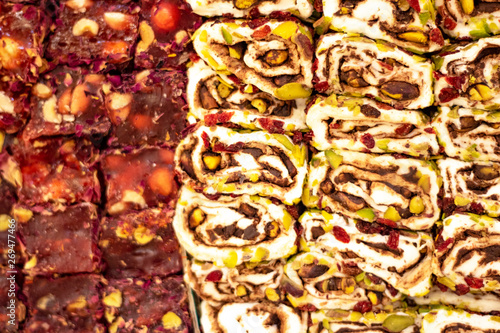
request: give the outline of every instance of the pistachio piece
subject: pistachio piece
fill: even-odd
[[[357,211],[356,214],[361,218],[365,220],[372,221],[376,218],[374,211],[370,208],[364,208],[362,209]]]
[[[259,111],[259,113],[265,113],[265,112],[267,109],[267,103],[262,99],[255,99],[251,101],[251,105]]]
[[[223,37],[227,44],[232,44],[233,39],[231,34],[223,27],[221,27],[221,32],[223,36]]]
[[[162,318],[162,324],[164,328],[168,330],[171,329],[175,329],[179,328],[182,324],[182,320],[181,319],[178,315],[173,312],[170,311],[165,314]]]
[[[464,14],[469,15],[474,11],[474,0],[460,0],[461,4]]]
[[[455,284],[450,278],[446,277],[438,277],[437,280],[440,283],[451,289],[453,291],[457,290],[456,289]]]
[[[233,89],[229,86],[227,84],[221,83],[217,86],[217,90],[221,98],[227,98],[231,93]]]
[[[228,257],[223,260],[224,265],[229,268],[233,268],[236,267],[238,259],[238,256],[236,252],[235,251],[231,251],[228,256]]]
[[[428,39],[426,35],[421,32],[406,32],[398,35],[399,38],[412,42],[418,43],[420,44],[424,44],[426,43]]]
[[[278,223],[273,221],[273,222],[267,224],[266,228],[266,232],[269,237],[273,238],[277,237],[279,229],[279,227]]]
[[[267,299],[268,299],[273,302],[278,302],[280,299],[280,297],[278,293],[274,289],[270,288],[266,288],[265,292]]]
[[[140,226],[134,230],[133,236],[137,243],[141,245],[144,245],[148,243],[154,239],[154,234],[148,229],[144,226]]]
[[[383,326],[391,332],[400,332],[409,327],[413,325],[414,325],[414,319],[412,316],[406,315],[399,315],[393,314],[395,315],[390,315],[384,320],[383,325]]]
[[[205,218],[206,215],[200,208],[196,208],[191,214],[190,218],[189,219],[189,226],[190,228],[194,228],[201,224]]]
[[[239,50],[233,47],[229,47],[229,53],[230,57],[237,59],[241,59],[241,52],[239,52]]]
[[[297,24],[295,22],[291,21],[284,21],[286,22],[282,23],[272,31],[272,33],[284,39],[289,39],[294,35],[298,28]]]
[[[103,298],[103,304],[110,307],[121,307],[122,303],[122,295],[120,291],[118,290],[112,292]]]
[[[255,0],[236,0],[235,3],[235,7],[239,9],[247,9],[251,7],[257,1]]]
[[[350,277],[345,277],[347,278],[342,278],[341,283],[341,288],[344,293],[349,294],[353,293],[356,286],[356,282],[354,278]]]
[[[500,170],[496,170],[494,167],[490,166],[475,166],[474,169],[474,175],[478,178],[484,180],[492,180],[496,178],[500,177]]]
[[[275,96],[282,100],[292,100],[300,98],[308,98],[311,94],[311,90],[305,87],[299,83],[294,82],[286,84],[275,90]]]
[[[423,212],[425,208],[425,206],[422,198],[418,196],[414,196],[410,201],[410,205],[409,208],[411,213],[414,214],[419,214]]]
[[[283,64],[288,58],[288,52],[285,50],[270,50],[272,51],[268,51],[264,57],[265,62],[269,64],[269,65],[276,66]]]
[[[406,82],[398,81],[391,81],[383,84],[380,88],[381,92],[385,95],[393,99],[397,100],[401,100],[403,101],[417,98],[419,96],[419,92],[418,87]]]
[[[258,247],[254,254],[254,257],[249,261],[254,262],[259,262],[264,260],[268,258],[270,253],[269,250],[266,249],[261,247]]]
[[[379,302],[379,300],[376,294],[375,293],[370,291],[367,296],[368,296],[368,297],[370,301],[373,305],[377,305]]]
[[[474,97],[475,99],[473,100],[486,101],[492,99],[493,97],[491,93],[491,89],[487,86],[483,84],[478,84],[471,89],[471,91],[475,90],[477,93]],[[471,99],[473,99],[472,96],[471,94]]]
[[[399,213],[394,207],[390,206],[387,209],[384,214],[384,218],[388,219],[395,222],[399,221],[401,218],[400,214]]]
[[[240,285],[238,285],[236,289],[236,295],[240,297],[245,296],[247,295],[247,291],[245,287],[246,286]]]
[[[471,200],[468,199],[460,196],[456,196],[454,200],[455,205],[460,206],[460,207],[467,206],[470,202],[471,204]]]
[[[341,155],[336,154],[333,150],[328,150],[326,151],[325,152],[325,156],[332,168],[336,169],[341,164],[343,160],[343,156]]]
[[[206,167],[210,170],[216,170],[219,166],[221,162],[221,156],[219,155],[206,155],[203,157],[203,161]]]
[[[422,175],[419,180],[418,182],[418,186],[422,188],[424,192],[428,194],[430,191],[431,185],[430,181],[430,177],[427,175]]]
[[[341,74],[341,81],[345,82],[350,86],[355,88],[366,87],[370,85],[354,70],[349,70],[351,71],[343,72]]]

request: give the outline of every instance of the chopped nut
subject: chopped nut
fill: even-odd
[[[27,270],[31,269],[35,267],[37,263],[37,259],[36,256],[34,256],[30,258],[30,260],[25,263],[24,268],[26,270]]]
[[[200,208],[196,208],[191,214],[190,218],[189,219],[189,226],[190,228],[194,228],[201,224],[205,218],[206,215]]]
[[[13,70],[18,68],[22,65],[23,61],[22,53],[24,49],[17,41],[11,38],[3,36],[5,37],[0,38],[0,61],[3,68],[9,70]]]
[[[133,17],[119,12],[106,12],[108,13],[104,13],[104,20],[108,26],[110,26],[113,30],[117,30],[122,31],[128,29],[133,22]]]
[[[148,243],[154,239],[154,235],[150,230],[143,226],[139,226],[139,227],[135,229],[133,234],[134,238],[138,244],[143,245],[147,244]]]
[[[2,91],[0,91],[0,113],[6,113],[15,114],[15,110],[13,101]]]
[[[52,91],[47,85],[40,83],[36,83],[32,90],[32,91],[34,95],[40,98],[46,99],[52,96]],[[1,95],[2,93],[0,91],[0,109],[2,108],[2,104],[4,104],[1,99]]]
[[[216,170],[219,166],[221,162],[221,156],[219,155],[214,155],[216,156],[210,155],[205,155],[203,158],[204,163],[209,170]]]
[[[152,173],[148,180],[148,184],[152,191],[156,193],[164,196],[168,196],[172,192],[173,186],[174,181],[173,176],[171,171],[165,168],[158,168]]]
[[[140,23],[139,28],[139,32],[141,39],[137,45],[137,49],[136,47],[137,52],[145,52],[148,48],[153,42],[155,38],[155,35],[153,30],[151,26],[150,26],[144,21]]]
[[[222,83],[220,83],[217,87],[218,92],[221,98],[227,98],[231,93],[233,89],[226,84]]]
[[[56,301],[55,296],[52,294],[48,294],[46,295],[41,297],[37,300],[36,307],[37,308],[43,311],[45,311],[48,309],[48,305]]]
[[[278,293],[277,293],[275,289],[270,288],[266,288],[265,292],[267,299],[268,299],[273,302],[278,302],[280,299],[280,297]]]
[[[238,285],[236,289],[236,295],[240,297],[245,296],[247,295],[247,291],[245,287],[246,286],[240,285]]]
[[[86,90],[87,86],[86,84],[79,84],[74,88],[71,99],[70,110],[71,114],[76,115],[77,115],[86,111],[89,106],[91,101],[91,97],[86,94]]]
[[[261,99],[255,99],[251,101],[251,105],[259,111],[259,113],[265,113],[267,109],[267,105],[265,101]]]
[[[4,214],[0,214],[0,232],[2,232],[6,231],[9,227],[9,222],[11,219],[9,215]]]
[[[56,112],[56,107],[57,99],[55,95],[52,96],[43,103],[42,111],[44,120],[48,122],[60,124],[62,121],[62,115]]]
[[[84,12],[87,10],[86,9],[90,8],[93,4],[92,0],[69,0],[65,2],[65,5],[69,7],[74,10],[81,10],[79,11]]]
[[[409,210],[410,209],[411,214],[419,214],[424,211],[425,207],[424,203],[422,198],[418,196],[411,198]]]
[[[189,37],[188,33],[184,30],[179,30],[175,35],[175,40],[176,44],[181,45],[184,40]]]
[[[235,7],[239,9],[247,9],[254,5],[254,3],[257,1],[255,0],[236,0],[235,3]]]
[[[128,116],[131,110],[131,105],[133,98],[132,94],[128,93],[124,94],[116,93],[118,92],[113,92],[106,98],[106,102],[110,116],[111,121],[116,125],[117,125],[124,121]]]
[[[68,305],[66,309],[71,312],[75,312],[84,308],[87,307],[87,303],[88,304],[84,296],[79,296],[75,301],[69,304]]]
[[[270,222],[272,223],[268,223],[268,224],[266,227],[266,232],[269,237],[273,238],[277,237],[279,229],[279,226],[277,222]]]
[[[285,50],[272,50],[267,52],[264,58],[265,61],[270,65],[275,66],[283,64],[288,58],[288,52]]]
[[[94,21],[86,18],[82,18],[74,24],[73,29],[72,31],[74,36],[79,36],[86,35],[95,36],[98,34],[99,30],[99,25]]]
[[[350,277],[345,277],[347,278],[342,278],[341,283],[341,288],[344,293],[349,294],[353,293],[356,286],[356,282],[354,278]]]
[[[299,83],[293,82],[295,83],[289,83],[284,85],[279,88],[276,89],[275,92],[276,97],[282,100],[293,100],[299,98],[305,98],[310,96],[312,91],[308,89],[303,86]]]
[[[477,84],[477,85],[470,89],[469,92],[470,98],[471,100],[482,101],[486,101],[492,99],[493,97],[491,93],[491,89],[487,86],[483,84]]]
[[[57,110],[59,114],[69,114],[70,112],[70,106],[72,94],[71,88],[67,88],[59,98],[57,102]]]
[[[181,319],[178,315],[173,312],[167,312],[162,318],[162,323],[164,328],[167,329],[178,329],[182,324],[183,323]]]
[[[468,15],[472,13],[474,10],[474,0],[460,0],[461,4],[464,14]]]
[[[417,43],[424,44],[426,43],[428,39],[426,35],[420,32],[407,32],[398,35],[400,38],[408,41]]]
[[[15,220],[19,222],[24,223],[28,222],[32,217],[33,216],[33,212],[31,210],[19,207],[15,206],[17,207],[13,207],[11,213]]]
[[[103,298],[103,300],[102,300],[104,305],[112,307],[121,307],[122,303],[122,295],[120,291],[119,290],[115,290],[108,295]]]

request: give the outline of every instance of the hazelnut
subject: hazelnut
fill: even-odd
[[[54,94],[53,96],[46,100],[43,104],[42,110],[43,114],[43,117],[45,121],[59,124],[62,122],[62,118],[61,114],[57,113],[56,108],[57,99],[56,98]]]
[[[133,18],[132,16],[117,12],[108,12],[104,14],[104,20],[108,26],[114,30],[123,31],[129,28],[133,22]]]
[[[111,121],[116,125],[120,124],[123,120],[127,119],[131,109],[132,98],[132,94],[128,93],[126,94],[122,94],[116,92],[109,94],[106,100],[107,109],[110,114]]]
[[[70,111],[72,115],[77,115],[85,111],[89,106],[91,101],[91,97],[87,95],[86,91],[87,85],[85,84],[80,84],[75,87],[73,91],[71,100]]]
[[[73,32],[72,30],[74,36],[80,36],[85,35],[96,36],[98,33],[99,29],[99,25],[94,21],[89,19],[83,18],[82,18],[74,24],[73,28]]]
[[[4,92],[0,91],[0,113],[8,113],[13,114],[15,113],[14,104],[13,102]]]
[[[38,83],[33,87],[32,91],[34,95],[40,98],[46,99],[52,96],[52,89],[50,88],[46,85],[42,83]],[[2,104],[0,100],[0,105]],[[0,107],[1,109],[1,105]]]

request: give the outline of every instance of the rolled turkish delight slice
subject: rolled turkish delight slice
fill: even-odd
[[[319,83],[315,86],[317,90],[324,91],[328,93],[344,94],[358,96],[368,96],[398,108],[418,109],[427,107],[433,104],[432,77],[432,63],[427,59],[407,52],[394,45],[379,41],[375,41],[362,37],[354,37],[342,34],[331,34],[320,37],[316,51],[318,62],[318,69],[316,73]],[[396,6],[396,3],[390,3]]]
[[[98,69],[103,69],[112,64],[118,64],[131,60],[133,46],[138,34],[138,15],[140,8],[132,3],[127,4],[109,0],[84,0],[80,1],[70,0],[63,0],[58,11],[58,19],[53,33],[50,38],[46,52],[47,57],[61,63],[67,63],[71,65],[80,64],[87,64],[93,61],[99,61],[93,65]]]
[[[392,312],[377,312],[374,317],[372,312],[368,312],[362,316],[357,312],[351,312],[330,310],[328,311],[319,311],[311,313],[311,320],[313,324],[309,329],[309,333],[353,333],[357,332],[374,333],[399,332],[402,333],[416,333],[420,332],[421,321],[421,317],[415,310],[395,310]]]
[[[108,143],[112,146],[139,146],[147,144],[152,145],[175,145],[180,139],[181,133],[184,129],[186,124],[185,118],[187,113],[187,107],[184,95],[185,94],[186,78],[185,74],[179,71],[160,71],[146,70],[129,75],[111,77],[110,82],[121,81],[120,86],[107,92],[105,99],[107,112],[113,125],[111,137]]]
[[[97,137],[106,135],[111,125],[104,108],[104,99],[101,92],[102,85],[105,79],[104,75],[90,74],[85,69],[75,69],[60,67],[54,71],[44,74],[39,82],[32,87],[31,118],[23,134],[29,139],[35,139],[39,137],[75,134],[79,136],[84,135]]]
[[[192,49],[190,37],[195,30],[201,23],[201,18],[192,13],[191,9],[187,3],[181,0],[141,0],[141,7],[139,29],[139,39],[136,47],[134,60],[136,67],[153,69],[154,68],[164,68],[181,65],[189,60],[189,53]]]
[[[438,22],[440,22],[440,26],[444,31],[448,35],[455,38],[469,38],[476,39],[498,34],[500,33],[498,22],[500,18],[500,6],[497,0],[451,0],[447,1],[441,0],[436,0],[435,5],[438,12]]]
[[[373,155],[354,152],[328,150],[317,154],[312,158],[308,178],[308,182],[304,193],[303,200],[306,206],[313,207],[325,208],[352,218],[371,222],[375,221],[394,227],[417,230],[423,230],[431,228],[440,215],[440,210],[438,206],[438,193],[440,189],[440,179],[432,163],[408,158],[398,158],[388,155]]]
[[[109,332],[132,333],[139,332],[145,328],[153,332],[180,332],[185,333],[192,332],[192,322],[189,314],[187,292],[181,276],[165,278],[155,277],[146,280],[140,279],[111,279],[101,291],[101,297],[104,308],[104,317],[108,324]]]
[[[430,293],[422,297],[415,297],[410,299],[420,306],[435,306],[444,304],[476,312],[488,313],[494,311],[500,311],[500,294],[496,292],[482,292],[474,291],[474,293],[469,293],[462,295],[457,295],[456,292],[441,284],[440,287],[436,286],[432,288]]]
[[[440,105],[451,106],[455,105],[468,108],[487,109],[498,109],[500,102],[500,74],[497,69],[500,52],[500,37],[492,37],[488,38],[483,38],[476,42],[463,45],[458,45],[442,54],[435,57],[436,68],[437,72],[435,74],[436,79],[434,90],[436,100]]]
[[[112,215],[116,215],[131,209],[137,210],[156,207],[173,207],[177,195],[178,185],[174,176],[174,155],[173,151],[167,148],[146,148],[148,147],[129,151],[126,153],[120,150],[114,150],[102,157],[101,164],[107,186],[106,193],[107,200],[106,205],[107,212]]]
[[[497,279],[500,268],[500,260],[496,253],[500,245],[500,221],[489,217],[472,214],[456,214],[446,218],[443,222],[443,226],[436,241],[436,259],[434,267],[434,274],[438,277],[437,281],[462,296],[470,291],[500,291]]]
[[[450,215],[457,207],[461,211],[469,211],[478,214],[486,213],[491,216],[500,216],[500,163],[488,162],[466,162],[448,158],[437,162],[443,178],[443,188],[444,192],[443,205],[443,212]]]
[[[245,83],[254,85],[259,89],[283,100],[289,100],[308,97],[311,93],[312,83],[312,62],[313,56],[312,35],[308,28],[294,21],[286,21],[270,20],[265,23],[243,20],[237,20],[226,23],[209,21],[203,24],[196,32],[193,43],[196,53],[215,70],[224,74],[233,75]]]
[[[344,32],[361,34],[373,39],[382,39],[418,53],[438,51],[444,44],[444,40],[440,30],[435,23],[435,12],[433,2],[428,0],[414,0],[406,2],[395,2],[388,0],[381,0],[374,2],[352,2],[341,0],[323,0],[324,13],[323,26],[329,25],[331,29]]]
[[[97,174],[96,165],[99,156],[97,151],[90,141],[83,139],[57,137],[49,139],[38,139],[34,141],[19,140],[12,148],[14,152],[14,157],[19,167],[21,173],[13,172],[18,188],[19,202],[29,205],[46,205],[50,204],[65,205],[77,202],[99,202],[101,193],[100,185]]]
[[[281,283],[283,276],[283,260],[275,260],[256,264],[252,263],[247,263],[239,265],[233,268],[215,266],[213,263],[199,261],[194,259],[187,262],[185,272],[185,279],[187,283],[196,293],[199,297],[208,302],[211,306],[218,307],[226,303],[243,303],[267,299],[273,301],[279,296]]]
[[[305,145],[294,145],[288,136],[280,134],[269,134],[262,132],[240,133],[224,127],[211,127],[200,126],[182,141],[177,148],[175,157],[176,169],[180,174],[183,182],[197,189],[202,189],[209,194],[221,193],[230,194],[255,194],[274,197],[288,205],[294,204],[300,201],[304,181],[307,171],[306,157],[307,153]]]
[[[96,271],[99,266],[100,254],[97,245],[97,236],[98,219],[96,206],[88,203],[84,203],[67,207],[63,210],[54,212],[48,210],[37,213],[22,207],[13,207],[13,217],[17,222],[21,237],[23,250],[27,257],[24,267],[25,274],[33,275],[71,274]]]
[[[286,293],[287,300],[295,307],[301,309],[331,309],[354,310],[360,312],[366,312],[389,303],[402,297],[396,289],[390,288],[383,280],[372,274],[366,273],[347,257],[345,258],[339,253],[324,254],[319,251],[303,252],[290,259],[284,269],[286,275],[283,281],[283,289]]]
[[[0,130],[3,130],[7,133],[14,133],[19,131],[25,124],[30,114],[29,98],[28,97],[29,91],[24,85],[17,81],[13,82],[0,82]]]
[[[40,72],[47,68],[46,62],[43,58],[45,45],[44,41],[49,31],[51,21],[49,17],[42,7],[28,4],[13,4],[4,0],[0,5],[0,75],[5,76],[2,81],[9,80],[17,80],[27,82],[35,82]]]
[[[220,16],[223,14],[231,15],[233,17],[246,17],[252,12],[256,11],[262,15],[267,16],[274,12],[289,12],[304,19],[308,18],[313,12],[313,4],[306,0],[280,0],[269,2],[271,1],[253,0],[218,0],[214,1],[204,0],[200,1],[190,0],[188,2],[191,6],[196,14],[209,17]]]
[[[338,149],[364,152],[383,153],[392,152],[426,158],[439,152],[439,146],[433,129],[427,116],[420,111],[406,110],[398,110],[384,104],[365,98],[352,98],[333,95],[327,98],[320,98],[308,109],[306,121],[309,127],[313,129],[314,133],[312,145],[319,150]]]
[[[182,271],[181,251],[172,226],[173,211],[157,209],[149,209],[138,212],[133,212],[117,216],[103,218],[101,222],[100,247],[102,251],[102,257],[107,266],[106,276],[114,278],[162,276],[170,275]]]
[[[470,313],[464,311],[456,310],[441,309],[439,310],[434,310],[425,315],[423,319],[421,332],[426,333],[464,332],[491,333],[496,333],[500,332],[499,320],[497,316],[476,314]]]
[[[237,80],[231,80],[227,81],[214,70],[202,61],[197,61],[188,71],[188,82],[187,93],[190,112],[195,118],[203,120],[208,127],[218,124],[233,123],[252,130],[256,128],[282,134],[287,131],[306,129],[305,120],[305,114],[306,98],[287,101],[282,101],[263,91],[259,91],[253,86],[244,86]]]
[[[102,314],[102,306],[99,297],[98,289],[105,282],[103,278],[97,275],[84,274],[55,278],[57,279],[40,277],[30,278],[26,281],[23,288],[27,299],[31,316],[25,325],[24,332],[31,333],[67,332],[70,333],[89,333],[93,332],[98,333],[105,331],[105,327],[100,321]]]
[[[201,325],[204,332],[245,332],[270,332],[293,333],[302,333],[307,331],[307,320],[303,314],[284,304],[277,304],[266,302],[228,303],[219,308],[212,307],[206,302],[201,302]]]
[[[202,194],[193,192],[190,188],[184,187],[177,205],[173,226],[180,243],[195,259],[213,262],[217,264],[231,268],[244,262],[259,262],[265,260],[279,259],[295,253],[296,249],[295,243],[297,236],[293,226],[294,220],[283,205],[271,203],[269,199],[244,195],[235,197],[227,196],[221,196],[214,200],[209,200]]]
[[[479,160],[500,162],[500,112],[490,112],[482,110],[455,107],[451,108],[442,106],[439,113],[433,121],[433,126],[438,134],[439,141],[444,148],[446,155],[464,160]]]
[[[304,229],[302,236],[309,247],[336,254],[340,254],[345,258],[345,262],[355,264],[365,272],[373,274],[390,284],[401,293],[412,296],[423,295],[431,290],[432,262],[434,247],[431,235],[423,232],[410,232],[389,228],[381,224],[374,222],[355,221],[338,214],[331,214],[324,212],[306,212],[300,217],[300,222]]]

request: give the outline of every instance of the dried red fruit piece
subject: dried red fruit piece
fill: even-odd
[[[205,148],[209,148],[210,146],[210,140],[208,134],[205,132],[204,131],[201,135],[201,137],[203,140]]]
[[[284,126],[284,122],[279,120],[274,120],[267,118],[258,118],[257,120],[262,127],[264,129],[271,133],[275,133],[282,134],[285,132],[283,126]]]
[[[455,286],[456,290],[455,289],[455,294],[459,295],[459,296],[467,294],[470,290],[469,286],[468,286],[465,284],[459,284]]]
[[[219,282],[222,278],[223,275],[222,272],[223,271],[217,270],[209,273],[206,278],[206,281],[213,282]]]
[[[448,289],[449,288],[444,285],[436,281],[435,280],[435,284],[441,291],[442,292],[446,292]]]
[[[446,82],[451,85],[457,89],[461,89],[462,85],[466,82],[466,76],[462,75],[460,76],[446,76],[445,79]]]
[[[299,210],[297,205],[289,206],[287,204],[286,208],[287,210],[293,218],[298,219],[300,217]]]
[[[465,281],[470,288],[479,289],[483,287],[484,285],[483,279],[472,277],[465,277]]]
[[[409,0],[408,3],[416,12],[417,10],[417,13],[420,13],[421,9],[420,10],[420,5],[418,0]]]
[[[432,128],[425,128],[424,131],[430,134],[436,134],[435,130]]]
[[[389,248],[393,249],[397,249],[399,244],[399,232],[396,230],[391,230],[389,236],[389,238],[387,244]]]
[[[268,26],[264,26],[264,27],[260,29],[253,32],[252,37],[256,39],[260,39],[266,37],[270,32],[271,34],[271,28]]]
[[[243,142],[237,142],[237,143],[230,145],[226,145],[222,143],[216,143],[213,148],[213,151],[216,152],[223,152],[234,153],[239,151],[243,148],[244,144]]]
[[[401,136],[404,136],[408,134],[413,130],[414,126],[411,124],[402,124],[402,125],[396,128],[395,133]]]
[[[365,133],[360,139],[360,140],[367,148],[371,149],[375,147],[375,141],[372,135],[368,133]]]
[[[205,115],[204,119],[206,126],[214,126],[220,123],[225,123],[229,122],[234,113],[235,112],[220,112],[222,113],[211,114]]]
[[[328,81],[323,81],[314,85],[314,89],[319,92],[322,93],[326,92],[329,88],[329,86]]]
[[[372,303],[369,301],[360,301],[354,306],[353,310],[361,313],[365,313],[371,311],[372,309]]]
[[[393,228],[397,227],[397,224],[393,221],[388,219],[382,218],[378,218],[376,221],[379,223],[386,225]]]
[[[298,298],[304,295],[304,290],[300,289],[301,288],[296,287],[290,283],[289,282],[285,282],[283,286],[283,290],[288,294],[292,295],[294,297]]]
[[[448,16],[446,16],[443,21],[443,27],[448,30],[453,30],[457,26],[457,22],[453,20],[453,19]]]
[[[446,103],[458,97],[459,97],[459,93],[457,89],[453,88],[443,88],[439,94],[439,98],[442,103]]]
[[[443,240],[442,236],[439,236],[436,242],[436,250],[440,252],[444,250],[451,244],[454,242],[454,238],[449,238],[444,241]]]
[[[472,213],[480,215],[484,214],[485,211],[481,203],[476,202],[472,202],[469,207],[469,209]]]
[[[336,239],[341,242],[344,243],[349,243],[350,239],[349,235],[342,227],[338,226],[334,226],[333,229],[333,233]]]
[[[267,18],[258,18],[249,22],[248,25],[251,29],[255,29],[269,22],[269,19]]]
[[[305,304],[307,305],[303,305],[297,308],[301,311],[304,311],[313,312],[318,310],[314,305],[310,304]]]
[[[429,36],[430,40],[436,43],[441,46],[444,45],[444,39],[441,32],[439,28],[435,28],[430,31],[430,35]]]
[[[390,284],[386,284],[386,288],[388,289],[390,294],[394,297],[398,294],[398,290],[391,285]]]

